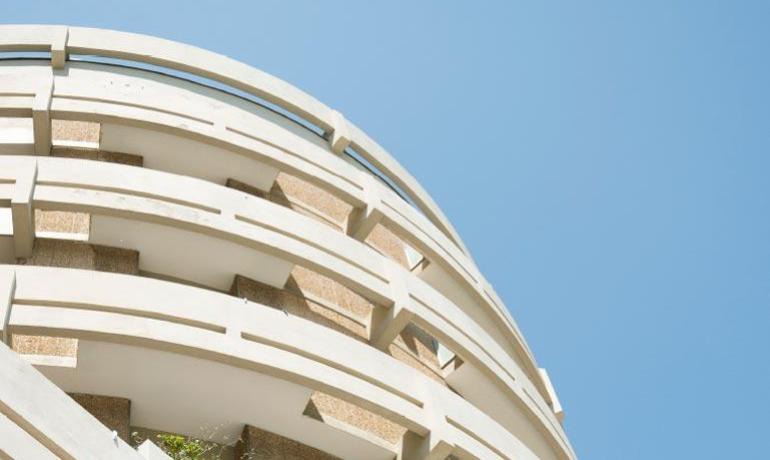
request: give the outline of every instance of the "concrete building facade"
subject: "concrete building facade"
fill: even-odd
[[[217,459],[576,459],[561,425],[563,414],[547,373],[538,365],[509,312],[474,263],[458,234],[423,188],[393,157],[341,114],[287,83],[225,56],[168,40],[115,31],[68,26],[0,26],[0,325],[3,341],[0,368],[0,458],[160,458],[164,455],[143,441],[162,431],[204,439],[218,446]]]

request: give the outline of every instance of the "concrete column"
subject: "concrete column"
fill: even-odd
[[[548,373],[545,368],[539,368],[538,370],[546,388],[547,393],[551,401],[548,404],[553,411],[558,421],[563,424],[564,418],[564,412],[559,400],[556,392],[553,385]]]
[[[51,128],[50,109],[54,84],[52,75],[50,79],[42,87],[38,89],[33,100],[32,111],[34,142],[35,155],[50,155],[52,143],[51,136]]]
[[[11,201],[11,208],[15,256],[18,258],[31,258],[35,235],[34,222],[33,196],[37,174],[37,160],[31,159],[28,166],[25,167],[23,172],[17,177]]]
[[[423,437],[411,432],[407,432],[403,440],[401,453],[398,455],[397,460],[444,460],[452,454],[453,446],[443,440],[436,439],[436,435],[432,432]]]
[[[364,241],[372,231],[377,224],[382,220],[383,214],[375,207],[369,204],[362,208],[355,208],[351,213],[348,219],[347,234],[357,240]]]
[[[2,342],[10,346],[11,340],[11,335],[8,329],[12,305],[15,293],[16,282],[14,270],[7,268],[2,268],[0,271],[0,335]]]
[[[337,154],[342,154],[346,148],[350,145],[351,141],[347,122],[342,114],[335,110],[333,110],[331,114],[332,129],[328,136],[329,143],[332,151]]]
[[[410,322],[414,316],[412,312],[408,310],[404,307],[403,303],[399,302],[390,307],[377,307],[373,312],[370,339],[371,345],[381,350],[387,350],[389,346]]]
[[[370,173],[362,172],[362,178],[361,183],[364,184],[364,197],[366,204],[362,207],[358,207],[353,209],[348,218],[346,233],[355,239],[363,242],[373,230],[376,225],[380,223],[383,218],[383,214],[380,209],[382,205],[382,201],[377,191],[375,181],[377,180],[368,174]]]
[[[69,27],[63,26],[55,35],[51,44],[51,62],[52,68],[57,69],[64,68],[67,58],[67,43],[69,32]]]
[[[413,312],[408,309],[409,305],[410,299],[408,290],[400,273],[394,262],[387,261],[386,270],[391,289],[391,297],[394,303],[388,307],[377,307],[373,310],[370,328],[370,343],[375,347],[381,350],[387,350],[389,346],[401,332],[410,322],[414,316]]]
[[[455,447],[446,440],[452,439],[449,432],[450,427],[443,409],[444,404],[435,394],[429,390],[425,392],[427,399],[423,401],[423,408],[428,419],[428,425],[431,431],[423,437],[410,431],[405,434],[402,445],[402,451],[397,460],[444,460],[451,455]]]

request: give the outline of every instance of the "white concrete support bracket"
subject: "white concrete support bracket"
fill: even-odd
[[[444,440],[438,439],[436,435],[432,432],[424,437],[422,437],[410,431],[405,434],[402,443],[402,450],[397,460],[445,460],[454,450],[453,446]]]
[[[51,64],[53,69],[63,69],[68,58],[67,47],[67,42],[69,34],[69,27],[64,26],[55,32],[51,44]]]
[[[50,155],[52,143],[50,110],[53,94],[54,84],[53,75],[49,80],[38,89],[33,100],[32,111],[34,142],[35,155]]]
[[[348,217],[347,226],[347,234],[358,241],[364,241],[378,224],[382,221],[384,215],[381,210],[382,201],[376,189],[375,179],[367,173],[362,172],[363,177],[361,182],[364,184],[364,194],[365,206],[354,208]]]
[[[15,271],[8,268],[1,268],[0,273],[0,334],[3,343],[10,345],[11,341],[11,335],[8,329],[13,301],[15,296],[16,282]]]
[[[549,396],[551,402],[548,403],[553,411],[555,416],[559,422],[563,424],[565,414],[561,405],[554,387],[547,371],[543,368],[539,368],[538,370],[546,387],[547,392]]]
[[[371,233],[377,224],[382,220],[383,216],[382,212],[374,206],[368,203],[365,207],[359,208],[355,208],[351,213],[348,220],[347,234],[358,241],[364,241]]]
[[[29,164],[25,166],[16,180],[11,201],[11,209],[15,257],[20,258],[26,258],[31,257],[35,239],[34,216],[33,197],[37,175],[37,159],[30,159]]]
[[[408,307],[410,296],[403,279],[397,268],[388,261],[387,270],[392,293],[393,304],[388,307],[378,307],[373,310],[370,328],[370,343],[375,347],[381,350],[387,350],[389,346],[403,330],[413,320],[414,314]]]
[[[327,133],[327,135],[331,150],[336,154],[342,154],[347,147],[351,144],[351,138],[347,122],[342,114],[335,110],[331,110],[331,121],[332,127],[331,132]]]
[[[446,419],[446,416],[442,409],[442,403],[434,398],[430,397],[424,403],[424,410],[427,416],[431,430],[427,435],[421,436],[413,432],[409,431],[404,435],[402,442],[402,450],[397,460],[443,460],[453,453],[455,447],[450,441],[449,425]],[[432,391],[427,391],[426,394],[432,395]]]

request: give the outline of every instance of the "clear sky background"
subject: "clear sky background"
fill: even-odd
[[[343,113],[387,148],[426,188],[447,213],[522,328],[541,365],[549,370],[566,411],[566,429],[581,459],[768,459],[770,399],[770,184],[770,2],[733,1],[453,2],[444,1],[332,2],[310,1],[186,2],[47,2],[2,0],[1,22],[66,23],[146,33],[197,45],[234,57],[293,83]]]

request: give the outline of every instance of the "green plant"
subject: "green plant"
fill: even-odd
[[[206,453],[212,449],[213,444],[207,443],[198,439],[188,438],[182,436],[170,434],[158,434],[157,437],[159,441],[158,445],[174,460],[203,460]]]

